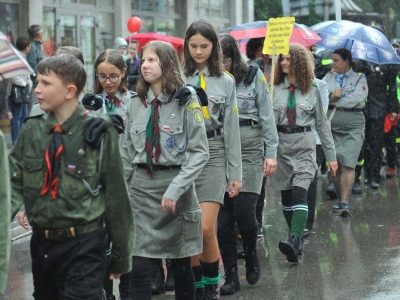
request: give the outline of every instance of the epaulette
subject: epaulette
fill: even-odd
[[[189,112],[196,108],[200,109],[201,111],[201,107],[199,103],[198,102],[194,102],[190,104],[187,106],[187,111],[189,111]]]
[[[224,72],[230,76],[232,78],[234,78],[233,74],[232,74],[225,70]]]
[[[31,116],[26,117],[23,122],[24,123],[28,121],[29,119],[40,118],[46,114],[45,111],[44,113]]]

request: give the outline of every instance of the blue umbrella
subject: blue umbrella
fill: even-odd
[[[400,60],[396,54],[390,42],[381,31],[365,25],[345,20],[339,21],[327,21],[319,23],[310,27],[313,30],[318,33],[323,40],[315,44],[330,50],[335,50],[339,48],[345,48],[350,50],[354,58],[360,59],[379,64],[400,64]]]

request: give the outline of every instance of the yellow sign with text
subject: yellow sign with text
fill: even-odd
[[[263,48],[262,53],[271,55],[274,54],[288,54],[289,50],[289,42],[295,22],[295,17],[282,17],[280,18],[271,18],[268,20],[268,24]]]

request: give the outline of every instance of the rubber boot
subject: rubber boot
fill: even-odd
[[[254,285],[255,284],[259,281],[260,277],[260,265],[258,257],[257,250],[255,249],[252,251],[245,251],[246,272],[246,279],[250,285]]]
[[[201,264],[203,272],[204,294],[204,300],[217,300],[219,299],[218,290],[218,285],[220,277],[219,272],[219,260],[215,261],[217,262],[210,263],[206,263],[201,261]]]
[[[175,283],[174,278],[173,269],[171,265],[171,260],[168,259],[166,260],[167,276],[165,284],[165,290],[168,291],[174,291],[175,289]]]
[[[161,259],[157,259],[155,265],[154,264],[154,269],[151,286],[153,295],[158,295],[163,293],[165,289],[165,285],[164,281],[165,281],[164,269],[162,265],[162,261]]]

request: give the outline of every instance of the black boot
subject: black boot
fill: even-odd
[[[258,256],[256,249],[252,250],[254,251],[249,251],[249,253],[246,253],[245,259],[246,263],[246,279],[250,285],[254,285],[255,284],[259,281],[260,277],[260,266]]]
[[[204,300],[219,300],[218,293],[218,284],[205,284],[204,291]]]
[[[165,289],[165,282],[164,284],[165,279],[164,270],[163,268],[161,259],[159,260],[157,260],[157,262],[154,266],[154,270],[153,274],[151,287],[152,289],[152,294],[154,295],[158,295],[163,293]],[[161,265],[160,263],[161,261]]]
[[[194,275],[196,288],[195,291],[195,300],[203,300],[204,298],[204,285],[202,281],[202,267],[200,266],[196,266],[191,268],[193,269],[192,270]]]
[[[284,240],[279,242],[279,248],[281,252],[282,253],[287,256],[287,260],[290,262],[297,263],[298,261],[298,257],[301,253],[302,246],[301,243],[301,239],[295,235],[291,235],[288,240]]]
[[[166,260],[167,276],[165,284],[165,290],[168,291],[174,291],[175,289],[175,283],[174,278],[173,269],[171,265],[171,260],[168,259]]]
[[[234,292],[241,290],[241,288],[238,276],[238,271],[237,267],[229,270],[225,269],[225,281],[224,285],[220,288],[220,295],[232,295],[236,293]]]
[[[204,297],[204,288],[196,288],[195,291],[195,300],[202,300],[206,299]]]

